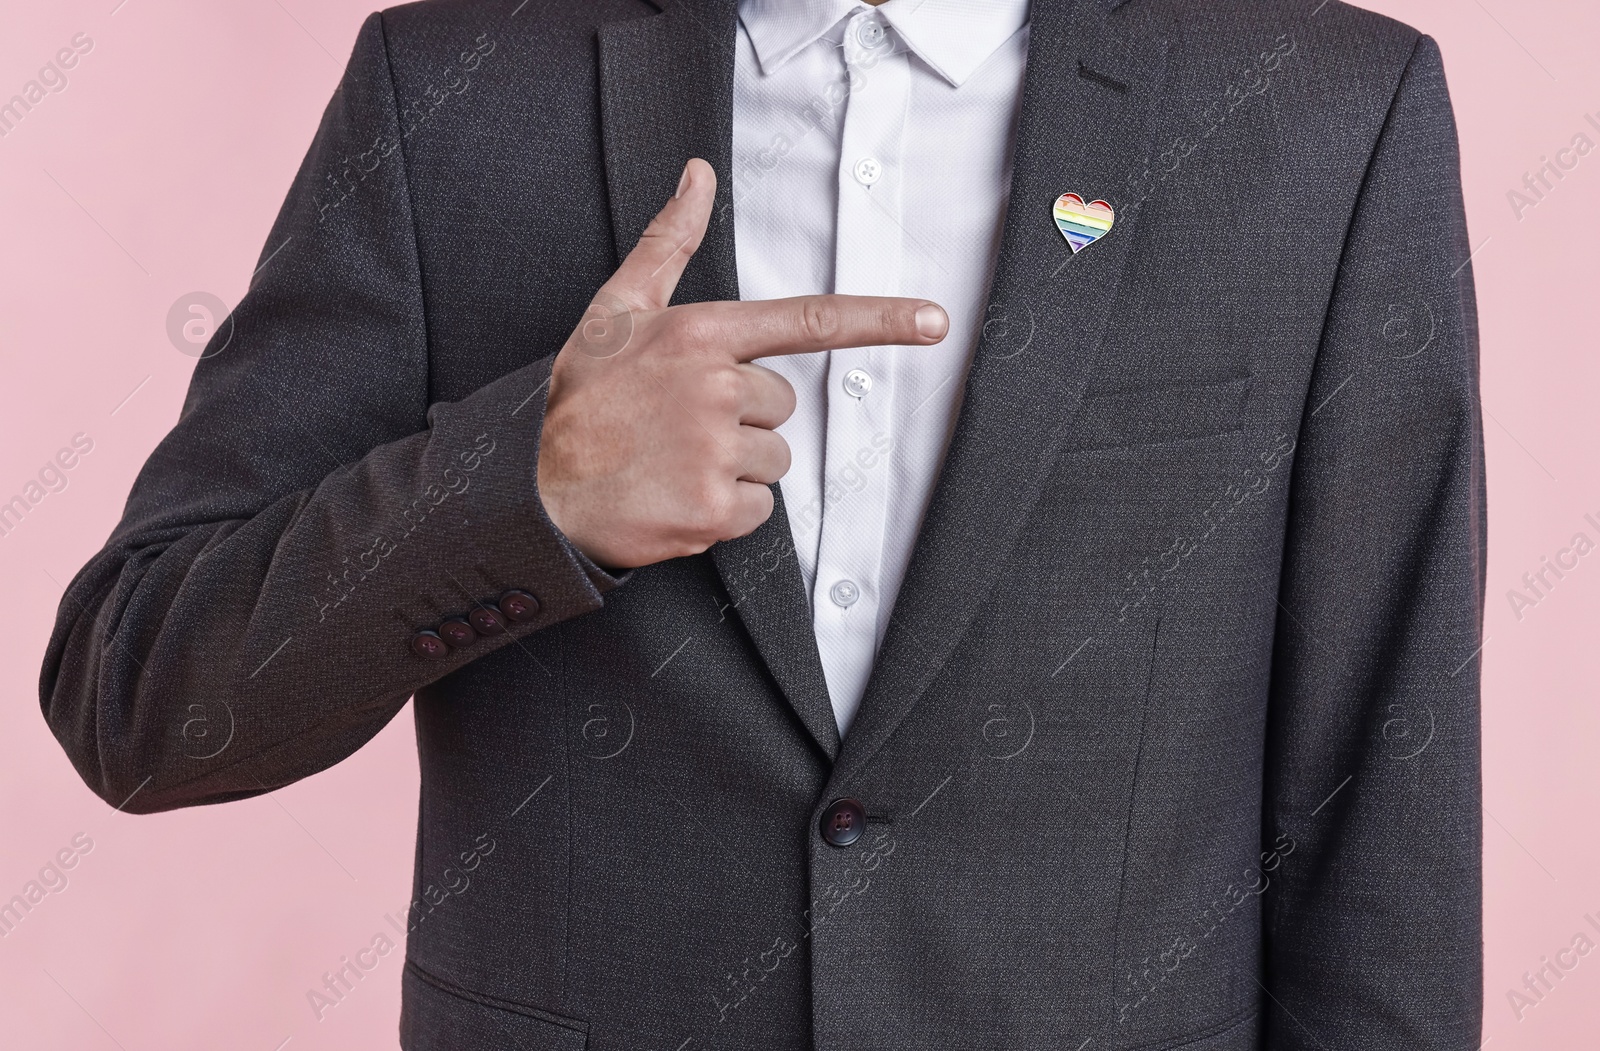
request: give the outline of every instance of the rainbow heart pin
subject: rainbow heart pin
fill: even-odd
[[[1063,194],[1054,201],[1053,214],[1055,222],[1074,254],[1098,240],[1110,231],[1114,222],[1114,209],[1108,201],[1097,199],[1086,203],[1079,195],[1070,192]]]

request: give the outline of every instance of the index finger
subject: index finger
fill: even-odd
[[[922,346],[940,343],[949,331],[949,318],[941,306],[925,299],[827,294],[773,300],[718,303],[718,321],[723,327],[735,361],[746,362],[763,357],[807,353],[844,348],[897,345]]]

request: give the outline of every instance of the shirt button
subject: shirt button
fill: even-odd
[[[833,602],[841,608],[847,608],[855,603],[860,597],[859,587],[852,581],[848,580],[840,580],[831,586],[829,594]]]
[[[856,398],[862,398],[871,391],[873,383],[872,377],[865,371],[858,369],[852,369],[844,376],[843,385],[846,392]]]
[[[870,186],[876,183],[882,176],[882,165],[876,158],[866,157],[857,161],[853,170],[854,176],[859,183],[865,186]]]
[[[878,47],[883,43],[886,33],[884,26],[880,22],[873,20],[864,20],[858,24],[856,31],[857,42],[864,48],[871,49]]]

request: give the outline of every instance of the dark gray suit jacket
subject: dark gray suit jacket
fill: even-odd
[[[1453,123],[1437,46],[1411,29],[1332,0],[1036,0],[1004,242],[959,424],[856,724],[840,747],[783,509],[747,538],[616,578],[584,560],[542,513],[534,472],[550,358],[695,154],[721,173],[720,208],[679,300],[737,298],[731,191],[732,0],[435,1],[370,18],[244,300],[198,367],[181,419],[137,479],[122,524],[68,589],[42,677],[44,714],[86,782],[108,801],[140,813],[247,797],[323,770],[361,746],[414,694],[422,789],[401,1041],[409,1049],[965,1048],[1474,1051],[1480,1023],[1478,651],[1485,535],[1475,319]],[[510,588],[537,596],[535,617],[432,661],[412,650],[416,633],[493,604]],[[1118,215],[1110,236],[1073,257],[1049,217],[1052,200],[1066,190],[1111,200]],[[868,832],[848,849],[823,842],[820,815],[841,796],[864,803]]]

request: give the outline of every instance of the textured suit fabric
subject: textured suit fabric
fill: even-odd
[[[783,509],[751,536],[616,579],[580,556],[541,511],[535,469],[550,357],[674,184],[686,156],[706,156],[724,177],[710,235],[679,286],[680,301],[737,296],[728,183],[734,15],[730,0],[508,4],[438,0],[369,19],[235,319],[198,366],[181,418],[137,479],[122,524],[67,590],[42,677],[44,714],[86,782],[110,803],[140,813],[252,796],[328,767],[366,742],[413,694],[422,784],[400,1043],[407,1048],[1183,1048],[1188,1051],[1476,1049],[1480,1022],[1478,665],[1485,525],[1474,311],[1453,127],[1438,48],[1409,28],[1338,3],[1036,0],[1005,234],[957,429],[859,716],[842,747],[832,719]],[[411,634],[516,586],[539,595],[540,618],[435,663],[412,654]],[[1072,257],[1048,215],[1066,189],[1113,201],[1113,233]],[[868,832],[849,850],[820,840],[819,814],[840,795],[866,804]]]

